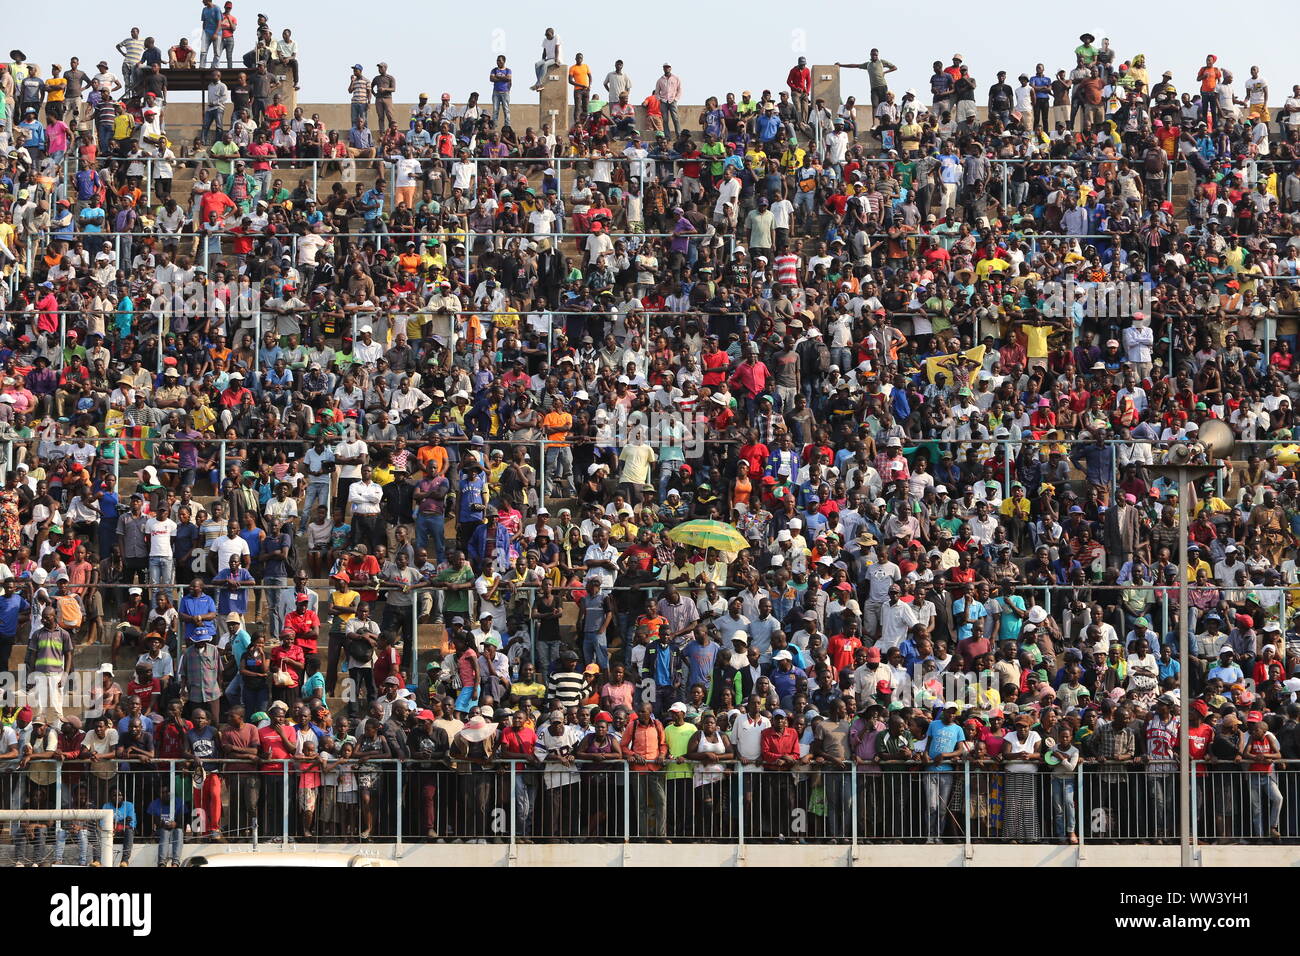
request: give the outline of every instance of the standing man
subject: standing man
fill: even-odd
[[[877,106],[885,100],[888,89],[886,75],[896,71],[897,67],[890,62],[880,58],[878,49],[873,48],[870,52],[868,61],[857,64],[836,63],[836,67],[867,70],[870,89],[870,99],[873,115]]]
[[[675,139],[680,133],[680,125],[677,109],[677,105],[681,95],[681,87],[680,78],[672,72],[671,64],[664,63],[662,76],[657,79],[654,89],[654,94],[661,106],[664,115],[665,131],[670,119],[672,126],[672,135]]]
[[[54,606],[47,606],[41,613],[41,627],[32,632],[28,642],[25,664],[27,669],[30,698],[34,700],[34,720],[45,718],[47,723],[61,724],[63,720],[63,688],[66,675],[71,671],[73,663],[73,647],[71,635],[65,630],[57,626]]]
[[[811,107],[812,76],[805,57],[799,56],[796,65],[791,68],[787,77],[787,84],[800,121],[806,121]]]
[[[225,128],[224,114],[225,108],[231,101],[228,87],[221,79],[218,71],[214,69],[211,74],[206,89],[203,117],[202,138],[211,145]],[[213,132],[215,138],[209,142],[208,138],[210,128]]]
[[[388,127],[396,124],[392,106],[393,95],[396,88],[395,78],[387,72],[387,64],[381,61],[377,66],[378,72],[371,82],[371,91],[374,97],[378,127],[381,136]]]
[[[222,50],[227,60],[227,69],[233,69],[234,43],[234,36],[237,25],[237,18],[232,14],[233,2],[226,0],[223,8],[223,12],[219,20],[219,28]],[[218,57],[214,56],[213,67],[217,66]]]
[[[613,72],[607,74],[603,82],[604,87],[608,94],[607,98],[610,103],[618,102],[622,94],[628,94],[630,99],[630,91],[631,83],[630,76],[623,71],[624,61],[620,59],[615,61]]]
[[[201,44],[199,62],[199,67],[204,68],[209,48],[212,53],[212,65],[216,67],[219,57],[219,35],[221,16],[221,12],[217,7],[214,0],[203,0],[203,8],[201,14]]]
[[[591,70],[589,66],[585,64],[583,54],[579,53],[575,55],[575,61],[568,71],[568,81],[573,90],[573,125],[581,124],[586,114],[590,97]]]
[[[348,87],[350,98],[351,119],[353,128],[357,128],[359,120],[368,121],[368,113],[372,90],[372,83],[363,76],[361,64],[357,63],[353,65]]]
[[[534,91],[539,91],[545,86],[543,79],[548,68],[557,65],[561,60],[561,43],[553,28],[545,29],[541,59],[535,63],[536,83],[530,88]]]
[[[498,55],[496,59],[496,64],[489,77],[492,87],[493,125],[499,128],[504,125],[510,125],[510,95],[512,84],[512,72],[506,65],[506,56]],[[504,124],[500,120],[504,115]]]

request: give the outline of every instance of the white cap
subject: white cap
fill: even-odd
[[[575,392],[573,397],[576,399],[585,401],[589,399],[589,396],[586,390],[580,389]]]
[[[730,638],[731,641],[740,641],[743,643],[748,644],[748,634],[743,630],[738,630],[733,632]]]
[[[834,562],[830,555],[822,555],[818,560],[818,564],[829,566],[833,564]]]
[[[778,542],[785,541],[791,541],[792,537],[791,532],[787,529],[783,529],[777,533],[776,539]]]
[[[802,520],[797,518],[788,520],[788,528],[794,530],[801,530],[803,526]]]
[[[1235,544],[1230,544],[1224,549],[1226,553],[1237,553],[1238,550]]]
[[[778,651],[772,655],[772,661],[789,660],[793,660],[793,656],[789,650],[782,650]]]
[[[936,494],[949,494],[947,487],[941,484],[940,485],[936,485],[934,489]]]
[[[365,325],[358,328],[358,334],[372,333],[372,329],[370,325]]]
[[[784,565],[785,561],[784,556],[780,555],[777,555],[771,558],[771,567],[779,567]]]
[[[1028,619],[1030,623],[1037,624],[1041,623],[1047,618],[1047,613],[1043,607],[1036,606],[1031,608],[1028,614]]]
[[[688,709],[687,705],[680,701],[674,703],[668,708],[670,712],[677,713],[686,713]]]

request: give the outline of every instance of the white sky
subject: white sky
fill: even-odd
[[[1193,89],[1195,72],[1209,52],[1236,75],[1238,95],[1253,63],[1270,83],[1270,103],[1281,104],[1300,75],[1286,26],[1292,9],[1278,0],[1258,0],[1245,23],[1235,10],[1201,0],[1172,5],[1114,5],[1111,21],[1068,24],[1050,9],[1003,5],[971,24],[967,4],[893,5],[835,0],[809,3],[803,16],[789,4],[760,0],[698,17],[702,5],[666,0],[657,3],[584,5],[503,0],[479,5],[386,0],[370,5],[329,0],[236,0],[237,57],[251,47],[257,13],[266,12],[277,37],[284,26],[292,29],[302,52],[302,102],[344,102],[350,64],[361,61],[368,77],[383,59],[398,81],[398,102],[414,101],[417,92],[449,93],[460,103],[472,89],[488,99],[487,75],[498,53],[504,53],[516,74],[514,102],[536,102],[529,90],[544,28],[555,26],[564,44],[566,62],[582,51],[598,80],[622,57],[633,80],[633,101],[645,96],[666,58],[683,80],[684,102],[694,104],[729,91],[778,89],[799,54],[814,64],[865,60],[872,45],[900,68],[891,78],[891,88],[914,87],[925,94],[931,63],[960,52],[984,90],[1001,68],[1013,79],[1042,60],[1050,72],[1073,65],[1072,51],[1081,32],[1110,37],[1119,61],[1144,51],[1153,78],[1171,68],[1179,90]],[[136,24],[165,49],[186,34],[196,43],[201,3],[190,0],[123,4],[65,0],[52,30],[48,3],[19,3],[7,9],[4,53],[16,45],[43,68],[76,54],[89,69],[103,56],[116,71],[121,60],[112,47]],[[842,92],[866,100],[865,73],[847,71]]]

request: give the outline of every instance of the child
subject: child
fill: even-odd
[[[301,814],[302,826],[302,835],[309,838],[313,836],[313,825],[322,779],[321,771],[324,764],[318,757],[315,740],[308,734],[301,744],[301,758],[298,762],[298,806]]]
[[[350,740],[342,745],[333,773],[337,781],[336,798],[338,814],[343,824],[343,835],[356,834],[356,826],[358,819],[358,785],[353,764],[355,746]]]

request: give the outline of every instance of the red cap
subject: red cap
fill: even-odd
[[[881,653],[878,647],[873,647],[865,648],[866,661],[870,663],[879,663],[881,660]]]
[[[1209,708],[1207,702],[1201,699],[1196,699],[1191,702],[1190,707],[1203,717],[1207,716]]]

